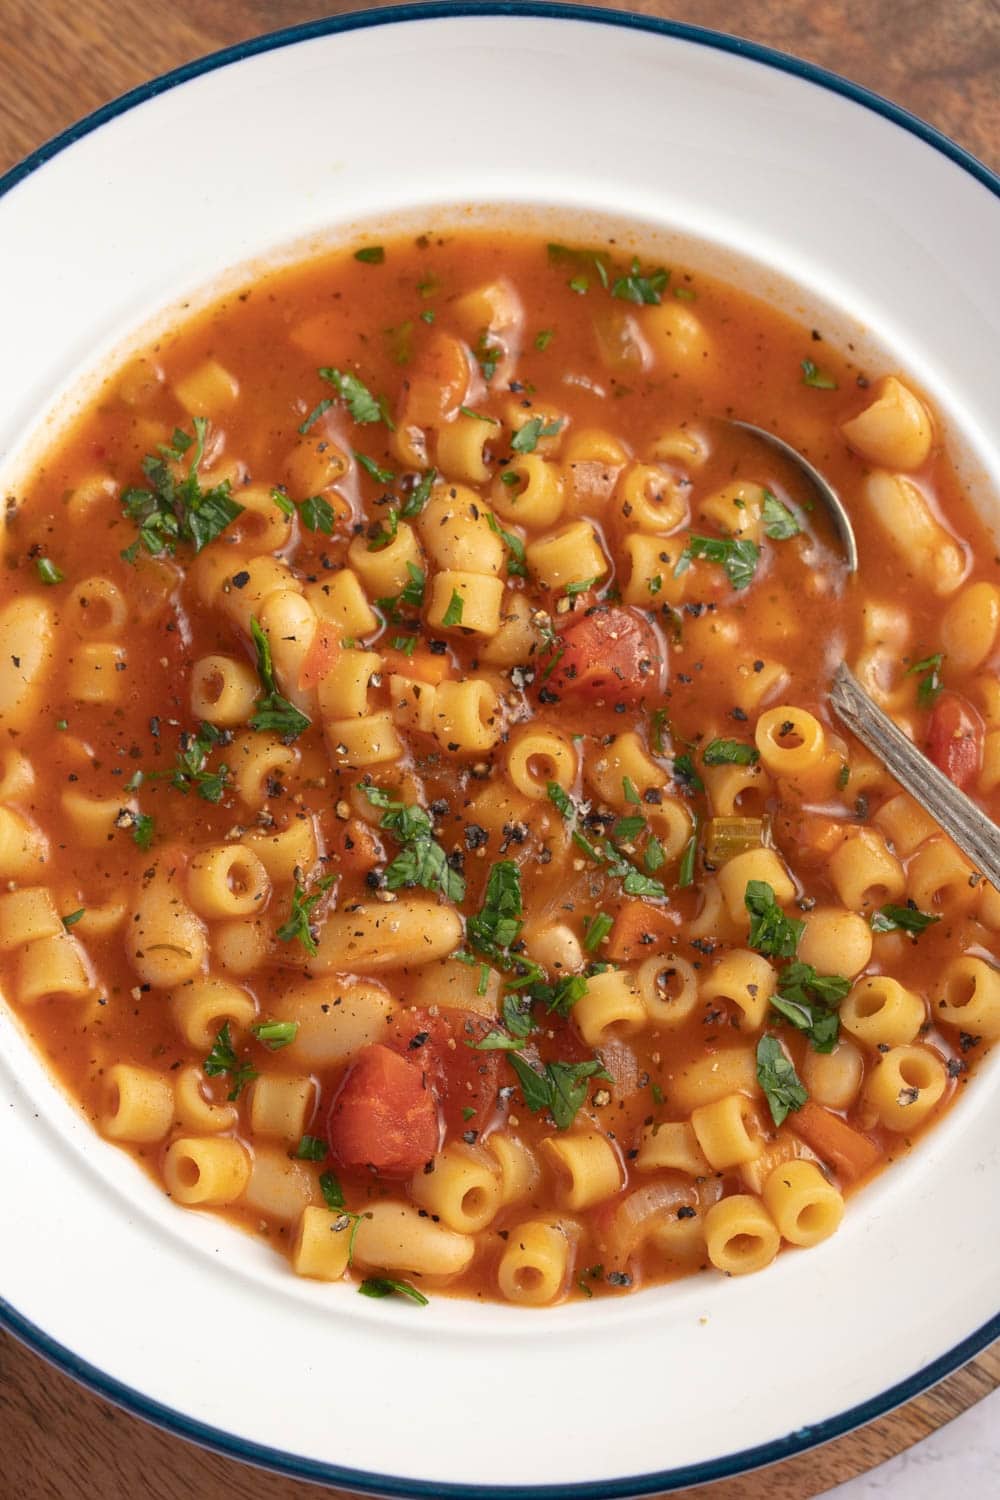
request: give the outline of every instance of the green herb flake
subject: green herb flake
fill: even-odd
[[[809,387],[825,390],[835,390],[839,388],[835,379],[830,374],[819,369],[811,359],[806,358],[801,361],[801,367],[803,374],[802,383]]]
[[[491,339],[489,329],[483,329],[479,335],[473,352],[482,373],[483,377],[487,384],[492,380],[500,363],[504,357],[505,351],[501,344]]]
[[[386,257],[384,247],[380,245],[362,247],[354,253],[354,259],[362,263],[376,265],[384,263]]]
[[[638,305],[659,305],[669,280],[669,271],[661,268],[647,275],[641,273],[639,260],[633,256],[629,273],[615,280],[611,289],[611,295],[615,298],[632,302]]]
[[[588,578],[573,581],[567,584],[564,592],[566,597],[573,597],[587,591],[592,588],[597,582],[596,575]]]
[[[361,426],[382,421],[393,431],[395,425],[389,418],[384,398],[376,398],[358,376],[348,371],[344,372],[332,367],[322,367],[318,372],[321,378],[333,385],[339,398],[343,401],[352,419]]]
[[[360,1283],[358,1290],[360,1294],[370,1298],[380,1299],[393,1295],[401,1296],[420,1306],[429,1306],[429,1299],[408,1281],[381,1276],[367,1278]]]
[[[850,779],[850,768],[847,762],[843,762],[837,776],[837,783],[838,789],[842,790],[846,788]]]
[[[286,699],[278,690],[274,675],[270,644],[256,617],[251,616],[250,621],[251,634],[257,654],[257,669],[264,691],[248,727],[260,732],[274,732],[287,742],[296,738],[310,727],[311,720]]]
[[[705,746],[702,757],[705,765],[714,766],[729,764],[744,765],[753,765],[759,761],[760,755],[755,747],[736,740],[715,738]]]
[[[417,886],[443,894],[447,899],[457,903],[465,899],[465,878],[449,865],[444,851],[434,839],[432,819],[423,808],[396,800],[381,788],[362,781],[361,788],[371,804],[384,812],[380,825],[383,830],[392,833],[401,846],[401,850],[385,870],[385,887],[392,890]]]
[[[602,911],[595,914],[587,923],[584,939],[584,947],[590,952],[596,952],[602,942],[609,934],[614,924],[613,918],[608,914]]]
[[[239,1062],[232,1043],[229,1024],[227,1021],[217,1034],[212,1050],[202,1064],[203,1071],[209,1078],[228,1074],[231,1081],[231,1088],[226,1098],[230,1101],[235,1101],[246,1086],[259,1076],[256,1069],[248,1062]]]
[[[756,1051],[757,1079],[767,1098],[774,1124],[779,1127],[783,1124],[789,1113],[799,1110],[808,1101],[808,1094],[797,1074],[793,1064],[786,1054],[777,1038],[771,1035],[764,1035],[759,1040]]]
[[[345,1205],[345,1197],[339,1180],[332,1171],[326,1171],[319,1176],[319,1185],[327,1207],[332,1212],[343,1210]]]
[[[462,621],[464,609],[464,601],[462,596],[457,590],[453,590],[451,598],[442,619],[442,627],[448,627],[460,625]]]
[[[541,330],[536,335],[534,341],[534,347],[538,350],[542,352],[549,346],[554,335],[553,330]]]
[[[522,455],[534,452],[540,439],[555,436],[559,433],[563,425],[562,419],[557,419],[548,423],[541,417],[536,416],[531,418],[514,433],[511,442],[512,451]]]
[[[69,930],[85,916],[86,908],[81,908],[61,918],[64,929]]]
[[[406,636],[395,636],[393,639],[393,648],[401,652],[408,657],[412,657],[416,649],[418,642],[418,637],[413,635]]]
[[[151,847],[154,835],[155,822],[152,816],[139,813],[136,817],[132,826],[132,835],[134,843],[142,850],[146,851]]]
[[[769,490],[765,489],[762,517],[764,530],[767,536],[774,540],[786,540],[800,534],[802,529],[793,512],[776,496]]]
[[[811,965],[795,960],[781,970],[776,994],[771,997],[771,1008],[807,1037],[815,1051],[826,1054],[832,1051],[839,1037],[839,1020],[836,1009],[849,992],[852,981],[840,975],[819,975]]]
[[[935,653],[911,665],[907,670],[907,674],[923,673],[917,688],[917,699],[920,706],[926,709],[933,707],[943,688],[941,669],[944,658],[942,653]]]
[[[393,472],[378,465],[376,461],[367,455],[352,449],[353,456],[360,466],[374,479],[380,484],[387,485],[393,483],[395,476]]]
[[[313,918],[317,905],[336,880],[336,875],[328,875],[317,881],[314,889],[310,890],[296,878],[292,894],[289,918],[276,929],[276,937],[283,942],[298,941],[309,956],[315,956],[317,949],[316,935],[314,929]]]
[[[683,852],[678,871],[678,887],[687,888],[693,885],[697,852],[699,840],[700,820],[695,817],[693,830]]]
[[[283,489],[274,486],[270,492],[272,500],[282,514],[289,518],[294,518],[297,510],[294,503]]]
[[[431,468],[422,475],[419,481],[404,501],[400,513],[401,517],[405,519],[411,519],[420,515],[429,500],[437,474],[436,469]]]
[[[326,1142],[319,1138],[305,1133],[301,1138],[296,1148],[295,1155],[297,1159],[316,1162],[324,1160],[328,1150]]]
[[[691,533],[674,569],[674,577],[681,576],[690,566],[693,559],[701,559],[722,565],[734,590],[741,591],[749,586],[752,581],[760,555],[759,547],[751,539],[715,538]]]
[[[525,545],[522,539],[515,534],[501,527],[494,513],[491,511],[486,513],[487,522],[491,530],[501,538],[508,550],[507,569],[509,576],[527,576]],[[518,476],[505,474],[500,477],[505,482],[512,476],[514,484],[518,482]]]
[[[140,544],[152,557],[175,552],[178,543],[189,543],[196,553],[213,540],[245,509],[232,499],[230,481],[226,479],[204,491],[201,486],[197,472],[203,456],[208,425],[206,417],[194,417],[194,439],[180,429],[175,429],[172,445],[161,445],[158,453],[144,457],[142,468],[151,488],[130,487],[122,494],[122,513],[138,525],[138,540],[120,554],[127,561],[134,564]],[[186,473],[178,479],[173,468],[193,446],[194,453]]]
[[[785,958],[793,958],[805,927],[804,922],[785,916],[777,902],[774,890],[766,881],[752,880],[747,883],[744,896],[745,905],[751,917],[748,945],[764,955]]]
[[[333,406],[332,398],[323,398],[310,412],[298,429],[300,435],[306,435],[314,424]]]
[[[872,915],[870,924],[873,932],[882,933],[899,930],[908,932],[916,937],[941,919],[940,915],[923,912],[914,905],[901,906],[888,904]]]
[[[42,583],[48,585],[54,585],[64,581],[65,575],[56,564],[46,557],[40,557],[35,560],[38,575]]]
[[[367,551],[372,553],[384,550],[397,538],[399,523],[399,512],[397,508],[391,506],[387,511],[384,520],[380,521],[378,529],[370,536],[367,545]]]
[[[514,861],[500,860],[493,863],[488,877],[481,911],[467,919],[467,935],[472,945],[480,952],[503,964],[509,957],[509,949],[518,939],[522,927],[523,907],[519,867]]]
[[[476,1113],[476,1107],[469,1105],[462,1107],[462,1117],[464,1122],[466,1123],[474,1117]]]
[[[516,1052],[508,1052],[508,1059],[518,1078],[526,1107],[535,1114],[547,1109],[557,1128],[563,1130],[570,1128],[587,1095],[589,1079],[598,1079],[611,1083],[612,1079],[598,1059],[577,1063],[568,1063],[557,1061],[544,1063],[540,1072],[525,1058]]]
[[[477,421],[496,426],[500,425],[498,419],[482,413],[477,412],[466,406],[462,405],[459,409],[460,414]]]
[[[704,789],[704,783],[696,771],[693,758],[689,753],[685,752],[673,757],[673,773],[676,779],[680,781],[684,789],[692,793],[701,793]]]
[[[290,1044],[294,1041],[298,1030],[298,1023],[294,1021],[270,1021],[253,1025],[250,1029],[257,1039],[270,1050],[277,1051]]]

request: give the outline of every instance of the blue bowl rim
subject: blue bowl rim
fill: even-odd
[[[58,1342],[0,1297],[0,1325],[40,1356],[96,1394],[172,1434],[234,1459],[294,1478],[340,1486],[368,1495],[400,1497],[444,1497],[448,1500],[618,1500],[667,1492],[736,1475],[795,1456],[882,1416],[960,1368],[1000,1335],[1000,1312],[949,1351],[879,1395],[844,1412],[770,1442],[704,1462],[622,1479],[532,1486],[505,1486],[429,1482],[395,1477],[316,1461],[238,1438],[155,1401],[111,1377]],[[1000,177],[976,157],[922,119],[876,93],[818,65],[731,34],[627,11],[537,0],[424,0],[314,20],[264,34],[204,56],[140,85],[92,112],[42,145],[0,177],[0,198],[76,141],[147,100],[230,63],[313,38],[394,23],[458,17],[531,17],[588,22],[647,32],[705,46],[759,62],[834,92],[882,116],[937,150],[1000,198]]]

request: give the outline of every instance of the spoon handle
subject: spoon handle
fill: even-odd
[[[873,701],[843,662],[835,672],[829,701],[834,713],[887,768],[897,780],[952,839],[994,886],[1000,889],[1000,829],[917,748]]]

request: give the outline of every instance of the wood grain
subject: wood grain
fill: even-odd
[[[991,0],[903,0],[872,5],[870,0],[686,0],[635,0],[634,9],[743,35],[846,74],[934,123],[995,169],[1000,169],[1000,5]],[[87,112],[157,73],[266,30],[358,7],[335,0],[10,0],[0,0],[0,171]],[[134,1419],[81,1388],[8,1337],[0,1334],[0,1497],[27,1500],[246,1500],[312,1500],[316,1487],[263,1473],[193,1447]],[[1000,1385],[1000,1344],[932,1390],[882,1420],[819,1450],[737,1480],[685,1492],[693,1500],[806,1500],[904,1450]]]

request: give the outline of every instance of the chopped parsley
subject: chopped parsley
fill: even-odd
[[[542,330],[535,336],[534,343],[534,347],[540,351],[544,351],[550,343],[554,335],[553,330]]]
[[[410,519],[419,516],[429,500],[433,485],[437,477],[437,469],[431,468],[424,473],[403,504],[400,512],[401,518]]]
[[[816,1052],[830,1053],[838,1040],[839,1020],[836,1008],[849,992],[851,980],[839,975],[819,975],[811,965],[796,960],[787,964],[780,974],[776,994],[771,997],[771,1008],[807,1037]]]
[[[727,764],[748,765],[755,764],[761,757],[755,747],[736,740],[715,738],[704,749],[702,758],[705,765],[714,766]]]
[[[583,835],[577,827],[578,810],[572,799],[556,782],[549,782],[546,787],[549,798],[570,825],[572,839],[582,851],[596,863],[605,865],[607,874],[620,879],[626,895],[646,897],[666,897],[666,892],[662,883],[637,869],[607,837],[595,843]],[[629,821],[619,819],[619,825]]]
[[[751,880],[746,885],[744,900],[750,919],[749,945],[763,955],[785,958],[793,958],[805,926],[804,922],[785,916],[777,902],[774,890],[767,881]]]
[[[464,609],[464,601],[462,596],[457,590],[453,590],[451,598],[442,619],[442,626],[447,627],[461,625]]]
[[[317,1162],[325,1159],[328,1150],[326,1142],[321,1139],[305,1133],[301,1138],[296,1148],[295,1155],[297,1159]]]
[[[922,912],[915,905],[899,906],[890,904],[883,907],[872,915],[870,924],[873,932],[880,933],[901,930],[916,936],[942,919],[939,915]]]
[[[397,508],[389,507],[384,520],[380,521],[378,529],[368,538],[367,549],[370,553],[384,550],[397,538],[399,522],[399,512]]]
[[[194,439],[181,429],[175,429],[171,445],[160,445],[158,453],[144,457],[141,468],[151,484],[149,489],[131,487],[122,494],[122,514],[138,524],[138,539],[120,554],[125,561],[134,564],[140,545],[152,556],[174,552],[178,543],[189,543],[197,554],[243,512],[243,507],[232,499],[229,479],[203,491],[197,475],[203,455],[208,424],[205,417],[194,417]],[[192,446],[194,450],[188,470],[183,477],[177,478],[171,465],[179,463]]]
[[[584,947],[590,952],[596,952],[601,943],[609,934],[614,924],[614,920],[607,912],[599,911],[587,923],[584,939]]]
[[[238,1060],[232,1042],[228,1020],[218,1032],[212,1049],[202,1066],[207,1077],[229,1074],[232,1086],[226,1098],[230,1101],[237,1100],[243,1089],[258,1076],[257,1070],[248,1062]]]
[[[362,781],[361,788],[372,805],[382,810],[381,828],[393,835],[402,847],[384,872],[385,885],[390,890],[419,886],[431,891],[440,892],[447,899],[457,903],[465,899],[465,878],[449,865],[444,851],[434,838],[432,820],[425,810],[416,805],[401,803],[381,788]]]
[[[380,245],[362,247],[354,253],[354,259],[362,263],[375,265],[384,263],[386,257],[384,247]]]
[[[65,575],[58,566],[47,557],[40,557],[35,560],[38,575],[42,583],[48,585],[54,585],[64,581]]]
[[[563,425],[562,419],[558,419],[546,424],[544,418],[536,416],[529,419],[513,436],[511,442],[512,451],[522,455],[534,452],[540,439],[558,435]]]
[[[298,1023],[294,1021],[270,1021],[253,1025],[251,1029],[256,1038],[270,1050],[276,1051],[292,1043],[295,1039],[298,1029]]]
[[[766,1096],[774,1124],[781,1127],[790,1112],[799,1110],[808,1101],[808,1094],[797,1075],[793,1064],[786,1054],[777,1038],[771,1035],[764,1035],[759,1040],[756,1051],[758,1081]]]
[[[829,390],[838,390],[838,385],[833,376],[822,370],[810,359],[806,358],[801,361],[801,367],[803,374],[803,384],[816,389]]]
[[[332,398],[323,398],[310,412],[298,429],[299,434],[304,436],[326,411],[332,407],[333,403]]]
[[[674,576],[679,577],[688,569],[694,559],[702,559],[722,565],[735,591],[740,591],[748,587],[752,581],[760,554],[758,546],[751,539],[715,538],[691,533],[674,569]]]
[[[317,931],[312,920],[316,908],[323,896],[330,888],[336,879],[335,875],[324,876],[315,883],[314,889],[310,890],[301,882],[297,872],[291,900],[290,916],[276,930],[277,939],[284,942],[298,941],[308,955],[313,956],[317,953]]]
[[[341,1185],[335,1174],[331,1170],[320,1174],[319,1185],[328,1209],[333,1212],[342,1210],[346,1203]]]
[[[943,687],[940,673],[943,661],[943,653],[935,653],[911,665],[907,670],[908,674],[924,673],[918,684],[917,691],[918,704],[924,708],[931,708],[939,697]]]
[[[153,840],[155,826],[154,817],[140,813],[136,816],[132,825],[132,835],[134,843],[143,851],[149,850]]]
[[[573,581],[567,584],[564,591],[566,597],[573,597],[589,590],[597,583],[597,576],[587,578]]]
[[[521,538],[501,527],[494,513],[490,511],[485,515],[490,528],[503,542],[508,549],[507,568],[509,576],[527,576],[527,568],[525,558],[525,544]],[[508,474],[500,476],[505,483],[508,478]],[[512,475],[513,481],[517,483],[517,475]]]
[[[661,296],[669,280],[670,271],[660,268],[648,275],[641,274],[639,260],[633,256],[629,273],[616,279],[611,288],[611,295],[615,298],[630,301],[639,305],[660,305]]]
[[[801,534],[801,527],[793,512],[769,490],[765,489],[762,517],[764,531],[769,538],[776,540],[785,540]]]
[[[399,1295],[421,1306],[429,1305],[429,1299],[408,1281],[381,1276],[367,1278],[360,1283],[358,1290],[360,1294],[370,1298],[380,1299],[393,1295]]]
[[[506,1055],[518,1078],[526,1107],[535,1114],[547,1109],[557,1128],[563,1130],[570,1128],[587,1095],[588,1080],[592,1078],[613,1082],[598,1058],[574,1064],[556,1061],[542,1063],[540,1072],[524,1057],[514,1050]]]
[[[83,918],[86,912],[86,908],[81,908],[61,918],[65,931],[71,928]]]
[[[673,774],[685,789],[693,793],[701,793],[704,789],[704,784],[696,770],[692,756],[685,752],[673,757]]]
[[[321,494],[305,498],[299,507],[299,516],[307,530],[321,533],[328,536],[333,534],[336,519],[336,515],[330,503]]]
[[[376,398],[362,381],[351,372],[343,372],[331,367],[322,367],[318,372],[320,377],[333,385],[339,398],[343,401],[352,419],[361,426],[382,421],[393,431],[394,425],[389,416],[384,397]]]
[[[480,333],[475,346],[474,354],[487,385],[494,377],[497,367],[504,357],[505,351],[502,345],[490,339],[489,329],[484,329]]]
[[[168,779],[171,786],[185,795],[194,787],[200,797],[214,805],[220,802],[229,784],[230,772],[226,763],[220,763],[212,772],[206,768],[209,756],[216,745],[228,743],[229,735],[206,722],[202,722],[195,733],[181,732],[175,767],[170,771],[137,772],[126,788],[133,791],[140,785],[145,775],[147,779]]]
[[[387,621],[398,624],[401,619],[401,606],[406,606],[419,611],[423,604],[426,582],[425,570],[408,560],[406,564],[409,581],[398,595],[377,598],[375,602]]]
[[[523,907],[519,868],[513,860],[499,860],[492,865],[488,878],[481,911],[468,918],[466,926],[468,939],[478,951],[500,963],[509,961],[509,950],[519,937],[522,925]]]
[[[677,883],[680,888],[687,888],[693,885],[696,859],[699,839],[700,820],[695,817],[693,830],[683,852],[679,866]]]
[[[258,731],[274,732],[287,741],[296,738],[310,727],[311,720],[291,703],[278,691],[274,675],[270,644],[256,617],[250,616],[250,628],[257,655],[257,670],[264,692],[249,723],[251,728]]]

